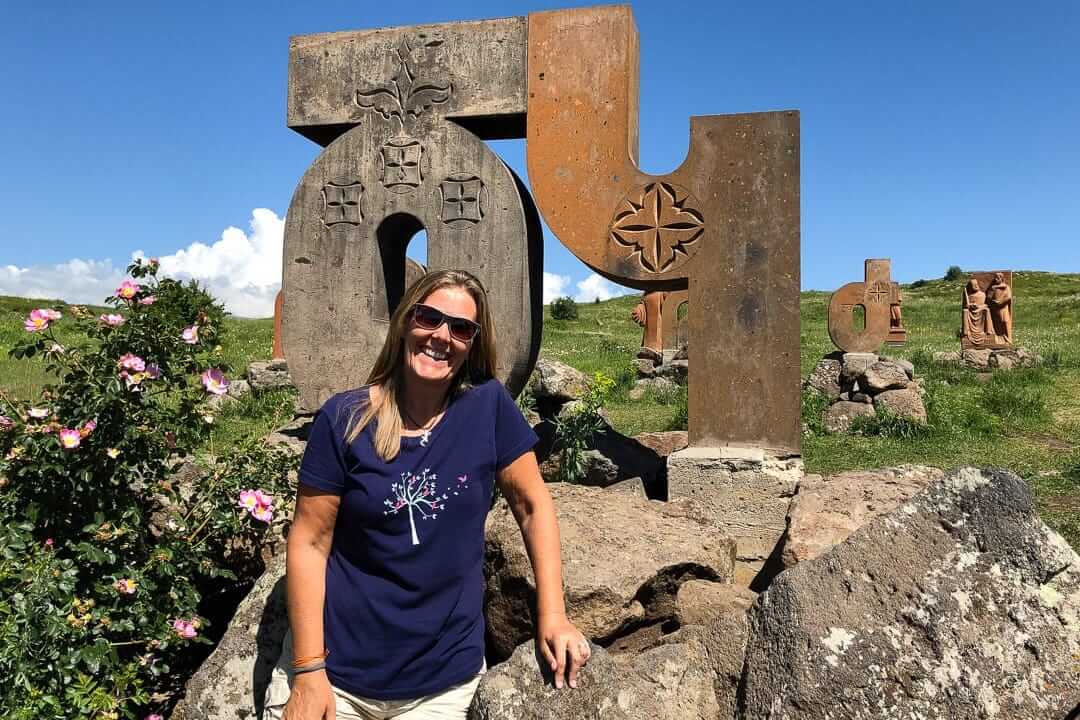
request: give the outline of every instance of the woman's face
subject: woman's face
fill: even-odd
[[[451,336],[448,325],[444,322],[434,330],[421,329],[410,316],[406,333],[404,359],[407,383],[417,381],[423,384],[447,385],[465,363],[475,338],[469,342],[463,342]],[[464,318],[477,322],[477,306],[471,294],[463,287],[442,287],[423,298],[420,303],[437,309],[448,315]]]

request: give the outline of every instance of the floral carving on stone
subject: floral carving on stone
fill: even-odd
[[[628,256],[635,257],[647,271],[657,273],[666,272],[686,262],[697,248],[697,244],[705,229],[704,217],[695,198],[685,188],[671,183],[657,182],[647,184],[629,193],[619,205],[611,224],[610,237],[614,244],[631,249]]]
[[[441,82],[424,77],[421,73],[423,69],[407,39],[403,36],[392,52],[397,56],[398,69],[389,82],[375,87],[357,90],[355,94],[355,102],[359,107],[373,110],[388,120],[395,116],[403,125],[407,116],[418,117],[427,108],[449,101],[453,89],[451,81]],[[432,39],[423,43],[424,49],[436,47],[442,44],[442,40]]]

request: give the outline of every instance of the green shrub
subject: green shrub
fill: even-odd
[[[951,282],[961,280],[963,277],[963,271],[958,265],[952,265],[947,270],[943,279]]]
[[[615,387],[615,381],[601,372],[596,372],[585,395],[578,402],[577,408],[556,419],[555,450],[561,452],[558,475],[558,482],[578,483],[585,477],[585,470],[583,454],[595,434],[603,429],[605,423],[600,414],[600,409]]]
[[[571,320],[578,319],[579,316],[577,304],[571,297],[560,297],[551,302],[549,306],[552,318],[562,320]]]
[[[203,475],[182,486],[172,475],[174,463],[202,443],[212,428],[213,410],[205,399],[225,392],[214,302],[194,286],[156,280],[157,263],[137,261],[127,269],[137,282],[126,280],[109,303],[115,311],[98,316],[76,306],[36,309],[24,323],[30,339],[11,350],[13,358],[44,357],[50,376],[58,379],[30,403],[0,395],[0,677],[0,718],[137,718],[152,712],[165,714],[189,671],[206,655],[211,597],[237,588],[259,571],[257,550],[275,513],[291,502],[287,473],[296,460],[283,452],[252,444],[213,459]],[[61,322],[77,325],[79,341],[62,348],[54,329]]]

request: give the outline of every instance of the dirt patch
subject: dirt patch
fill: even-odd
[[[1022,438],[1042,447],[1055,451],[1061,451],[1068,452],[1074,449],[1075,445],[1070,442],[1048,433],[1030,433],[1021,436]]]
[[[1056,513],[1080,513],[1080,494],[1066,494],[1041,498],[1038,502],[1040,509],[1045,512]]]

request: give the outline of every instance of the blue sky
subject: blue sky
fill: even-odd
[[[860,276],[864,257],[891,257],[897,280],[940,276],[948,266],[1080,271],[1080,4],[1065,2],[993,3],[979,2],[723,3],[633,2],[641,43],[641,160],[644,171],[667,172],[680,164],[688,148],[688,116],[795,108],[802,112],[802,287],[829,290]],[[135,250],[168,258],[174,271],[203,277],[243,314],[273,296],[281,220],[296,184],[320,148],[285,127],[286,61],[289,35],[514,15],[565,5],[539,2],[403,3],[325,1],[318,3],[28,3],[4,7],[0,36],[0,294],[66,294],[75,301],[111,282]],[[545,246],[545,271],[565,279],[565,291],[574,294],[591,273],[550,236]],[[508,163],[524,174],[524,141],[494,143]]]

